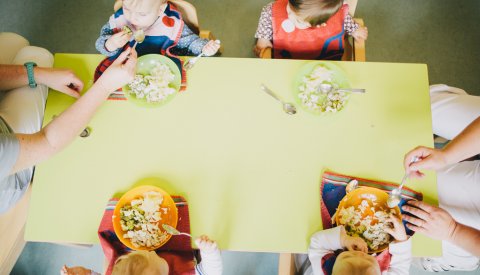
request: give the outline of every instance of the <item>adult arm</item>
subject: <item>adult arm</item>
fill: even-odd
[[[402,207],[403,210],[409,213],[409,214],[403,216],[404,220],[408,222],[407,227],[414,231],[424,234],[432,238],[447,241],[460,247],[478,257],[480,257],[480,246],[477,244],[480,243],[480,230],[464,225],[455,221],[449,213],[443,209],[438,207],[432,206],[423,202],[417,201],[409,201],[408,204]]]
[[[476,119],[446,146],[441,150],[420,146],[406,154],[404,161],[404,165],[407,172],[414,177],[422,177],[424,174],[418,170],[438,170],[448,165],[453,164],[480,153],[480,117]],[[419,157],[420,161],[410,164],[410,162],[413,157]]]
[[[128,55],[132,49],[129,48],[121,54],[117,60],[113,63],[89,90],[72,105],[46,126],[38,132],[33,134],[16,134],[20,145],[20,154],[11,172],[11,174],[32,166],[50,157],[61,150],[78,136],[90,120],[96,111],[106,99],[110,93],[127,83],[133,79],[136,62],[136,52],[132,51],[130,58]]]
[[[37,84],[44,85],[74,97],[79,97],[79,93],[83,88],[83,83],[71,70],[67,69],[46,68],[40,67],[34,67],[34,77]],[[25,66],[19,65],[0,65],[0,91],[6,91],[25,86],[29,84],[27,72]]]

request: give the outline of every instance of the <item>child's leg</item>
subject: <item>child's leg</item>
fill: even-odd
[[[48,93],[48,88],[43,85],[38,85],[37,88],[32,89],[25,82],[26,86],[22,87],[3,93],[0,99],[0,115],[16,133],[33,133],[39,131],[41,128],[43,120],[45,104]],[[39,67],[52,67],[53,63],[53,55],[48,51],[42,48],[31,46],[26,46],[19,51],[11,63],[17,65],[22,65],[26,62],[31,61],[35,62]],[[0,44],[5,45],[3,41]]]
[[[430,86],[433,133],[450,140],[452,139],[462,131],[475,119],[480,116],[480,96],[476,96],[468,95],[465,91],[457,88],[441,84]]]

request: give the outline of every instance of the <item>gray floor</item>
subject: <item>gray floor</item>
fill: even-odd
[[[480,95],[479,81],[480,69],[480,28],[477,23],[480,12],[480,1],[476,0],[367,0],[360,0],[357,9],[356,16],[364,19],[369,31],[369,37],[366,48],[368,61],[422,63],[428,64],[431,83],[443,83],[463,88],[472,94]],[[54,0],[0,0],[0,32],[9,31],[18,33],[29,39],[32,45],[42,46],[53,52],[95,53],[94,43],[100,28],[111,14],[113,0],[88,0],[76,1]],[[222,42],[224,46],[223,56],[234,57],[252,57],[253,37],[261,7],[270,0],[246,0],[242,1],[230,0],[191,0],[198,10],[202,29],[210,29]],[[102,260],[101,251],[96,247],[89,249],[69,247],[47,244],[36,244],[30,243],[24,250],[14,270],[14,274],[56,274],[63,263],[80,264],[101,270]],[[224,253],[226,274],[276,274],[278,256],[274,254],[232,253]],[[412,274],[424,274],[412,266]],[[463,274],[480,274],[480,272],[460,273]]]
[[[89,248],[83,247],[64,246],[46,243],[28,243],[21,256],[17,262],[11,274],[14,275],[41,275],[58,274],[61,267],[65,264],[68,266],[75,266],[80,265],[99,272],[103,271],[104,256],[100,246],[96,245]],[[224,266],[224,274],[259,275],[278,274],[278,255],[271,253],[249,253],[231,252],[223,251],[222,255]]]

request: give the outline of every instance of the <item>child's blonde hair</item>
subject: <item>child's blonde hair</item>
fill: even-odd
[[[289,0],[289,3],[292,10],[305,21],[310,23],[313,26],[318,25],[324,23],[333,15],[338,11],[343,4],[343,0]]]
[[[158,256],[155,252],[151,251],[135,251],[128,254],[122,256],[117,259],[113,268],[112,275],[135,275],[139,274],[148,275],[152,274],[159,275],[168,275],[169,270],[168,263],[162,258]]]
[[[332,275],[341,275],[345,274],[354,275],[381,275],[380,267],[376,259],[372,256],[365,253],[361,253],[356,251],[344,251],[338,255],[333,267],[332,271]]]

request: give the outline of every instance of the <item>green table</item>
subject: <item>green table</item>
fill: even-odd
[[[28,241],[62,242],[88,244],[99,242],[96,232],[105,206],[109,198],[130,188],[140,180],[151,177],[161,178],[163,188],[169,193],[184,196],[189,201],[192,232],[194,236],[206,234],[217,240],[223,249],[242,251],[306,252],[310,236],[321,228],[319,187],[322,171],[329,170],[359,177],[398,182],[403,176],[403,155],[416,145],[432,146],[431,116],[426,64],[335,63],[345,71],[353,87],[367,88],[368,93],[352,95],[346,108],[338,114],[317,116],[301,111],[293,116],[283,113],[280,105],[259,89],[260,83],[264,83],[288,101],[293,101],[292,82],[306,61],[246,59],[234,58],[203,58],[188,74],[188,90],[163,107],[154,109],[141,108],[126,101],[108,101],[103,105],[89,125],[93,131],[88,138],[78,138],[62,152],[37,167],[33,187],[33,192],[25,236]],[[94,69],[102,58],[98,55],[70,54],[56,54],[55,67],[71,67],[90,87]],[[74,100],[57,92],[51,92],[47,102],[45,124],[70,105]],[[436,178],[434,173],[428,173],[423,181],[411,181],[406,185],[424,193],[426,201],[437,204]],[[441,255],[441,244],[418,234],[414,238],[414,255]]]

